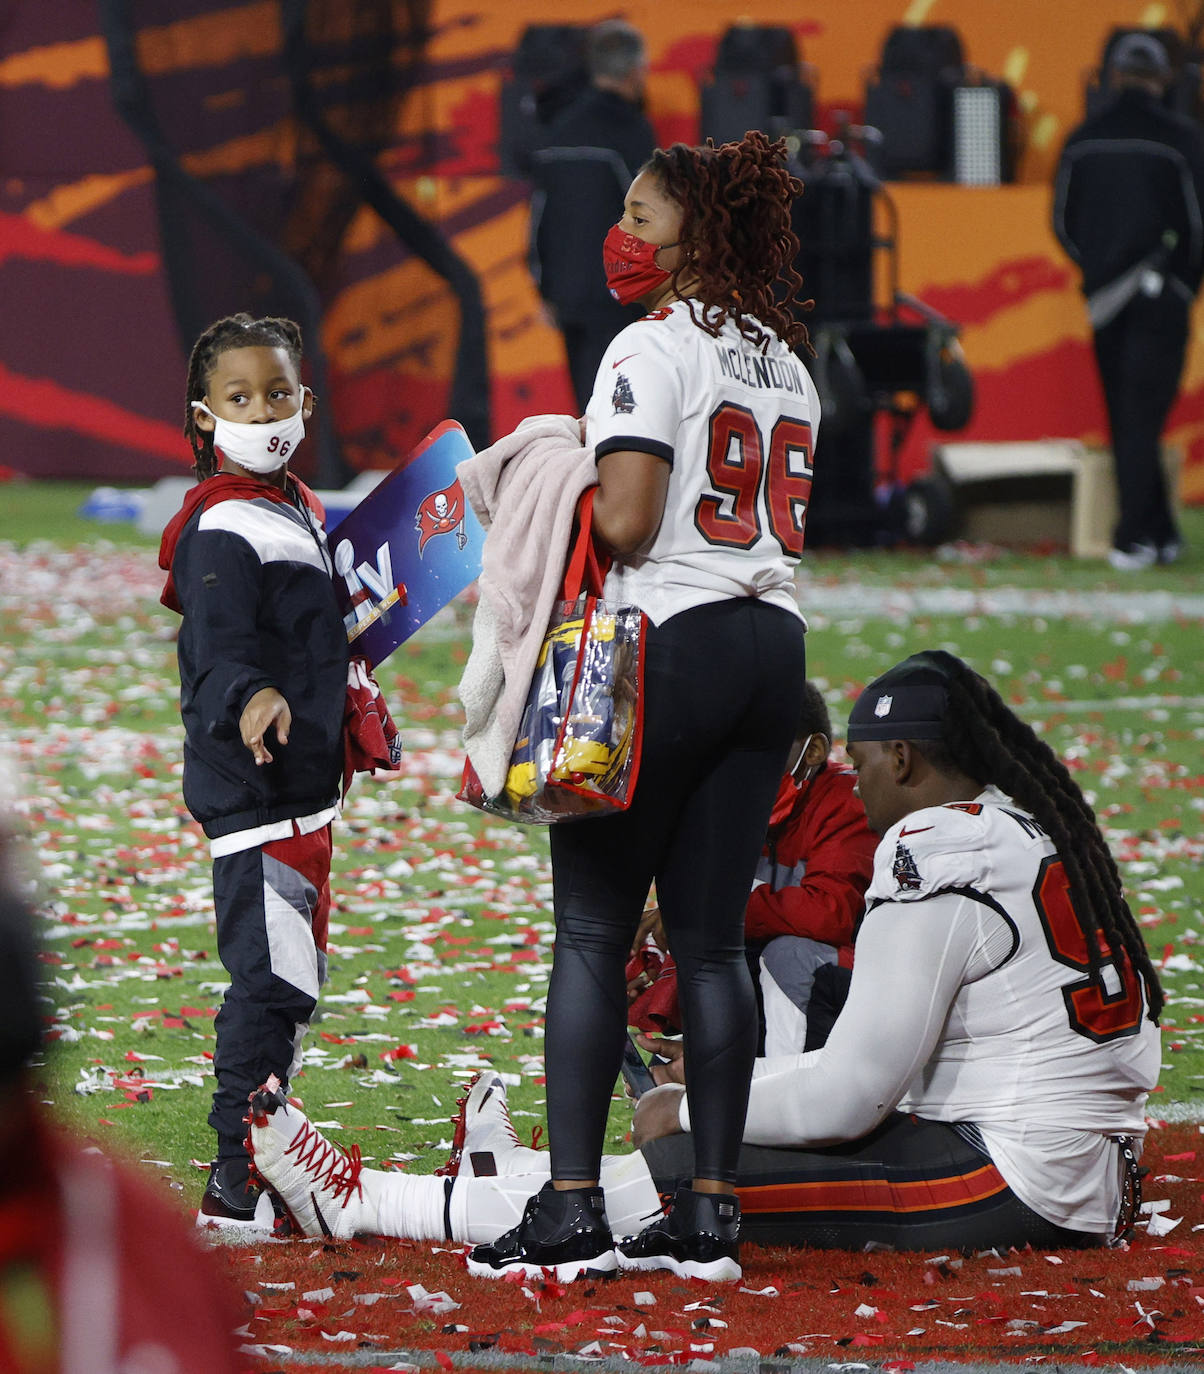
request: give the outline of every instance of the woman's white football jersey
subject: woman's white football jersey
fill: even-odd
[[[677,301],[627,326],[613,340],[601,362],[586,415],[586,444],[600,458],[613,451],[633,450],[661,456],[672,467],[663,517],[653,540],[637,554],[614,562],[605,593],[616,602],[638,605],[657,624],[690,607],[732,597],[759,597],[798,615],[792,575],[803,547],[805,516],[810,496],[820,406],[814,384],[799,358],[773,333],[763,354],[729,320],[716,338],[693,322],[688,302]]]

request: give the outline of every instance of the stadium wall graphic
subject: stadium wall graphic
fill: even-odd
[[[559,337],[546,321],[525,264],[529,187],[498,168],[499,95],[518,36],[527,23],[582,23],[622,14],[648,35],[652,64],[647,107],[662,142],[698,138],[699,89],[734,10],[726,0],[648,0],[622,5],[561,0],[127,0],[13,0],[0,35],[0,471],[52,477],[142,481],[187,471],[190,457],[180,432],[187,343],[206,321],[234,309],[294,314],[306,326],[309,377],[320,397],[307,474],[334,486],[360,468],[388,465],[451,414],[479,445],[508,430],[526,413],[573,408]],[[954,24],[970,63],[1009,82],[1016,93],[1025,136],[1015,184],[990,188],[896,183],[900,286],[959,322],[978,390],[975,416],[959,439],[1105,438],[1106,428],[1077,276],[1050,233],[1050,180],[1061,140],[1082,114],[1085,82],[1113,26],[1175,24],[1179,8],[1137,0],[1014,0],[1006,6],[967,0],[747,0],[738,10],[753,22],[790,25],[816,77],[816,123],[831,130],[840,111],[860,116],[866,78],[896,22]],[[1204,349],[1193,346],[1168,436],[1185,452],[1184,497],[1204,502]],[[937,434],[921,419],[903,451],[903,473],[924,468]]]

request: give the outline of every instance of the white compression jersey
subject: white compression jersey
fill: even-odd
[[[889,831],[879,844],[848,999],[825,1047],[804,1055],[757,1061],[744,1138],[754,1144],[803,1147],[835,1143],[865,1135],[895,1107],[929,1119],[977,1125],[993,1161],[1018,1197],[1047,1220],[1074,1230],[1110,1236],[1120,1203],[1115,1135],[1145,1136],[1144,1104],[1161,1066],[1159,1031],[1147,1018],[1140,980],[1124,960],[1105,966],[1102,989],[1086,977],[1085,944],[1066,894],[1064,871],[1048,836],[998,790],[988,787],[974,802],[914,812]]]
[[[687,301],[678,301],[629,325],[615,337],[601,362],[586,415],[586,444],[600,458],[619,449],[647,452],[663,458],[672,468],[662,522],[651,542],[637,554],[615,561],[605,587],[608,599],[641,607],[657,625],[683,609],[731,597],[758,597],[798,615],[792,575],[803,545],[803,523],[810,494],[813,451],[819,423],[819,399],[804,365],[775,334],[764,355],[729,321],[715,338],[693,322]]]

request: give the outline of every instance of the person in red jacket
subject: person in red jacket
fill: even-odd
[[[137,1164],[108,1156],[63,1124],[30,1060],[43,1051],[43,1001],[40,995],[36,916],[26,894],[30,863],[10,805],[14,782],[0,759],[0,1371],[7,1374],[236,1374],[250,1366],[234,1331],[245,1318],[233,1281],[220,1261],[194,1242],[191,1225],[164,1185]]]
[[[855,793],[853,770],[831,763],[832,729],[828,710],[818,687],[807,681],[794,743],[779,788],[745,916],[745,935],[749,956],[758,975],[766,1054],[794,1053],[821,1043],[842,1000],[847,981],[838,971],[851,969],[855,927],[861,915],[877,840],[868,828],[864,811]],[[645,1031],[678,1030],[675,969],[658,934],[658,911],[653,907],[644,917],[629,966],[630,1024]]]

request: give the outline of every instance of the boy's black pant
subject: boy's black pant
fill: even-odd
[[[326,976],[326,943],[329,903],[330,825],[310,834],[264,844],[213,860],[213,879],[218,953],[232,981],[215,1021],[216,1042],[214,1064],[217,1081],[209,1122],[218,1136],[217,1160],[244,1158],[248,1097],[273,1073],[285,1086],[300,1064],[301,1042],[316,1007],[318,992]]]

